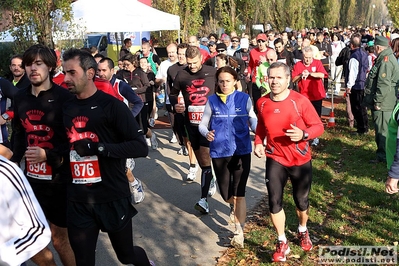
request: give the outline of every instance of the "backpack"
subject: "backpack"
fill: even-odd
[[[336,66],[345,65],[347,64],[350,58],[350,48],[346,46],[346,47],[341,50],[335,62],[335,64]]]

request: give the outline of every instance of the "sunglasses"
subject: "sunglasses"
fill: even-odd
[[[232,40],[232,42],[234,42],[238,43],[240,41],[236,40]]]
[[[258,40],[257,43],[265,43],[267,41],[263,40]]]
[[[223,49],[224,50],[217,50],[218,53],[221,53],[227,51]]]

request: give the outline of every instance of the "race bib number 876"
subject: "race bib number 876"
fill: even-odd
[[[79,156],[75,150],[70,150],[70,163],[72,174],[73,184],[88,184],[100,182],[102,181],[99,167],[98,158],[96,155],[92,156],[87,156],[83,157]]]

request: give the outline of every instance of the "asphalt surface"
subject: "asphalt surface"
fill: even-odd
[[[215,265],[217,260],[230,245],[230,239],[233,235],[234,227],[229,218],[229,205],[222,200],[218,190],[214,196],[208,199],[210,210],[209,215],[203,215],[194,209],[194,205],[200,198],[200,169],[194,182],[189,182],[185,180],[189,167],[188,156],[178,155],[179,145],[169,143],[172,133],[171,129],[158,125],[158,129],[154,130],[158,138],[159,148],[155,150],[150,149],[148,157],[136,159],[136,167],[132,173],[143,182],[145,190],[145,198],[143,202],[135,206],[139,213],[133,218],[134,244],[143,247],[146,251],[149,258],[154,261],[157,266],[188,266],[193,265],[200,266]],[[266,187],[264,183],[264,170],[265,160],[252,156],[252,166],[248,183],[246,196],[248,209],[253,208],[266,193]],[[119,262],[106,234],[101,233],[97,244],[96,265],[103,266],[124,265]],[[62,265],[59,259],[55,253],[57,265]],[[29,261],[28,266],[35,265]]]

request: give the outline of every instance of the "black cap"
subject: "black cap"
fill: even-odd
[[[216,49],[217,50],[223,50],[221,49],[227,50],[227,48],[226,44],[222,43],[218,43]]]

